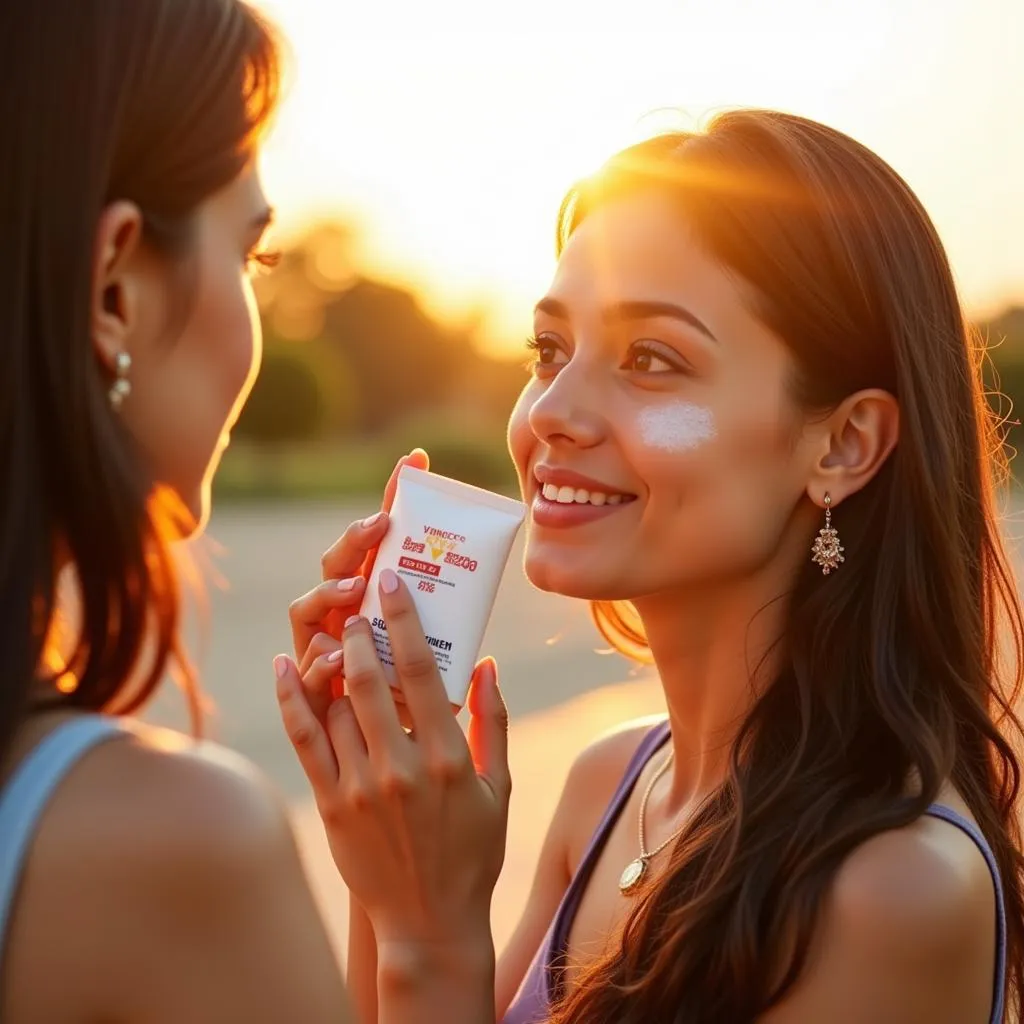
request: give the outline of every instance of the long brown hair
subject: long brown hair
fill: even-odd
[[[559,221],[560,247],[592,209],[616,196],[655,188],[674,198],[707,251],[751,286],[756,314],[790,347],[797,369],[792,396],[806,410],[827,410],[861,387],[886,388],[901,404],[901,436],[895,451],[873,481],[841,506],[842,537],[848,556],[841,572],[826,578],[809,561],[788,599],[788,621],[778,647],[782,668],[752,706],[732,751],[729,778],[676,844],[667,874],[637,903],[618,946],[587,969],[553,1014],[555,1024],[748,1022],[779,1002],[801,972],[823,897],[844,857],[871,836],[915,821],[949,778],[961,793],[993,848],[1007,893],[1010,1006],[1019,1006],[1024,964],[1021,859],[1015,807],[1020,771],[1009,737],[1021,734],[1012,710],[1021,675],[1022,617],[1013,576],[999,536],[995,501],[1007,464],[982,386],[983,350],[965,322],[946,255],[929,217],[909,188],[887,164],[851,138],[816,123],[774,112],[744,111],[719,115],[703,133],[662,135],[625,151],[567,196]],[[648,656],[642,625],[631,606],[598,602],[592,612],[606,638],[632,656]],[[917,777],[921,789],[908,796],[907,780]]]
[[[266,25],[241,0],[29,0],[0,6],[0,222],[5,232],[0,264],[0,596],[0,764],[23,718],[38,705],[127,713],[149,697],[178,655],[178,583],[168,544],[180,528],[113,411],[90,339],[94,237],[103,208],[116,199],[135,202],[144,215],[144,241],[174,265],[188,268],[193,213],[206,198],[233,181],[253,157],[257,137],[275,104],[279,79],[278,48]],[[55,623],[57,576],[63,566],[73,570],[81,625],[69,662],[74,684],[60,686],[44,665],[44,648]]]

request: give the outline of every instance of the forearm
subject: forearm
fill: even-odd
[[[378,1024],[377,963],[376,941],[372,925],[361,904],[350,893],[349,900],[348,953],[347,960],[347,987],[356,1011],[358,1024]]]
[[[488,931],[478,939],[443,949],[399,947],[379,949],[378,978],[379,1024],[433,1024],[442,1019],[448,1024],[496,1024],[494,999],[495,959],[492,939]]]

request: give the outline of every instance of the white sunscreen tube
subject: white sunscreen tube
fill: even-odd
[[[409,588],[425,634],[435,656],[451,704],[463,707],[500,580],[526,509],[524,503],[405,465],[400,471],[388,531],[379,549],[359,613],[371,623],[379,657],[392,687],[397,687],[391,645],[380,604],[379,579],[381,571],[389,568],[398,574]]]

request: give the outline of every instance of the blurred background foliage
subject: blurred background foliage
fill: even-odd
[[[525,378],[526,350],[517,358],[497,358],[478,321],[454,324],[431,318],[408,289],[363,275],[353,262],[353,236],[345,224],[318,225],[288,248],[274,273],[257,279],[255,286],[264,322],[263,369],[233,436],[215,485],[220,499],[312,498],[357,495],[378,492],[398,457],[418,444],[430,453],[434,470],[491,489],[514,492],[515,478],[505,448],[505,425]],[[1015,415],[1024,397],[1024,307],[1011,307],[992,319],[977,324],[990,352],[985,376],[993,406],[1005,421],[1005,442],[1016,451],[1024,435]]]

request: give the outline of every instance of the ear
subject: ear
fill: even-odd
[[[91,322],[92,343],[98,358],[107,371],[113,373],[118,354],[131,351],[130,339],[138,327],[141,304],[140,253],[143,231],[143,217],[138,207],[132,203],[121,201],[109,205],[101,214],[95,238]]]
[[[855,393],[844,400],[822,425],[821,451],[808,484],[808,495],[817,506],[824,507],[824,494],[829,493],[833,507],[868,484],[888,458],[898,442],[900,414],[898,402],[892,394],[880,389],[867,389]]]

